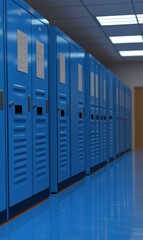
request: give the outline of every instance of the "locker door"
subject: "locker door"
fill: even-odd
[[[82,53],[79,49],[72,45],[71,48],[71,152],[72,172],[72,176],[73,176],[84,171],[85,171],[85,128],[84,107],[84,53]]]
[[[49,136],[48,127],[48,36],[47,27],[41,22],[37,19],[32,18],[32,58],[33,56],[32,63],[32,88],[33,110],[33,135],[32,133],[33,139],[33,193],[35,194],[49,188],[49,155],[48,134]]]
[[[100,73],[100,84],[99,82],[100,86],[100,162],[101,164],[104,160],[103,151],[104,144],[103,140],[104,132],[104,122],[103,118],[104,120],[103,115],[104,115],[103,106],[103,73],[102,66],[100,66],[100,71],[99,69]]]
[[[110,145],[109,150],[109,157],[111,161],[114,155],[113,152],[113,147],[114,143],[113,134],[114,130],[113,125],[113,77],[111,74],[110,78],[110,82],[109,84],[110,88],[109,92],[110,96],[109,97],[110,101],[109,102],[109,147]]]
[[[99,103],[100,93],[99,88],[100,90],[99,77],[99,71],[98,64],[96,64],[95,69],[96,78],[95,81],[95,90],[96,106],[96,125],[95,123],[96,127],[96,164],[98,165],[100,162],[100,110],[99,106],[100,108]]]
[[[95,123],[96,123],[95,113],[96,109],[94,108],[96,108],[95,103],[95,66],[93,61],[92,61],[90,77],[90,117],[91,133],[90,140],[91,156],[91,167],[94,167],[96,164],[96,127]]]
[[[4,77],[4,54],[3,35],[3,18],[4,20],[3,11],[3,1],[1,1],[0,4],[0,33],[1,31],[0,38],[0,57],[1,55],[0,62],[0,71],[1,75],[0,82],[0,135],[1,139],[0,150],[1,157],[0,164],[0,222],[2,221],[4,212],[3,212],[6,208],[6,177],[5,173],[6,169],[5,163],[6,165],[5,146],[6,142],[5,135],[6,124],[5,115],[5,111],[4,92],[4,82],[5,84]]]
[[[119,155],[119,141],[120,143],[119,138],[120,133],[119,120],[119,92],[118,81],[116,78],[116,156]]]
[[[12,1],[7,1],[7,35],[8,39],[7,41],[8,63],[8,97],[9,107],[8,111],[9,143],[9,195],[10,207],[26,199],[32,195],[32,160],[31,151],[32,147],[31,138],[31,107],[30,103],[31,91],[31,68],[30,64],[31,60],[31,26],[30,28],[31,20],[31,16],[27,12]]]
[[[103,114],[103,161],[106,161],[107,159],[107,148],[106,144],[107,134],[107,129],[106,124],[107,126],[106,122],[107,124],[106,112],[107,114],[106,104],[107,98],[106,100],[107,96],[107,92],[106,79],[106,73],[104,68],[103,83],[103,107],[104,105]]]
[[[57,110],[58,118],[58,181],[59,183],[69,178],[70,176],[70,128],[69,107],[69,44],[65,39],[58,35],[57,36],[57,95],[57,103],[58,109]]]

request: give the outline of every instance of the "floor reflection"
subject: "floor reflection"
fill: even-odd
[[[143,157],[143,152],[134,152],[126,155],[105,168],[92,175],[87,177],[83,180],[64,191],[56,195],[52,195],[48,200],[10,222],[0,228],[0,240],[71,240],[116,240],[120,239],[125,240],[134,240],[143,239]]]

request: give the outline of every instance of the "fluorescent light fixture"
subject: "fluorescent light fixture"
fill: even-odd
[[[119,51],[119,52],[122,57],[126,57],[139,56],[143,56],[143,50],[134,50],[130,51]]]
[[[139,23],[142,24],[143,22],[143,14],[137,14],[137,18]]]
[[[138,23],[135,15],[116,15],[112,16],[100,16],[96,17],[99,22],[102,26],[118,25],[123,25],[136,24]]]
[[[140,35],[135,35],[133,36],[121,36],[109,37],[113,44],[130,43],[142,43],[143,41],[143,37]]]

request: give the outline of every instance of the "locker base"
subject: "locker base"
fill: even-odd
[[[6,210],[2,212],[0,212],[0,224],[4,223],[7,219],[7,211]]]
[[[117,153],[117,158],[121,157],[123,154],[124,153],[119,153],[118,155]]]
[[[127,149],[126,153],[130,152],[132,149],[130,148],[131,149]]]
[[[9,208],[9,218],[12,218],[17,215],[24,211],[29,209],[31,207],[43,200],[47,199],[50,194],[49,188],[31,197],[30,198],[23,201],[17,204],[16,205]]]
[[[107,164],[107,161],[105,161],[91,168],[91,173],[93,173],[103,167]]]
[[[71,185],[80,180],[86,176],[85,171],[84,171],[80,173],[74,176],[73,176],[70,178],[58,184],[58,191],[60,191]],[[51,192],[54,193],[56,192]]]
[[[109,160],[109,162],[113,162],[115,158],[113,157],[112,156]]]

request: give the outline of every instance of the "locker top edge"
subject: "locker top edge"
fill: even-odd
[[[79,49],[79,50],[85,54],[85,50],[77,43],[69,37],[61,30],[58,28],[54,26],[50,26],[50,31],[52,31],[54,33],[59,35],[67,41],[72,45]]]
[[[24,9],[40,21],[47,26],[49,26],[49,21],[46,19],[35,10],[25,2],[22,0],[8,0],[6,1],[11,1],[16,3],[18,5]]]

